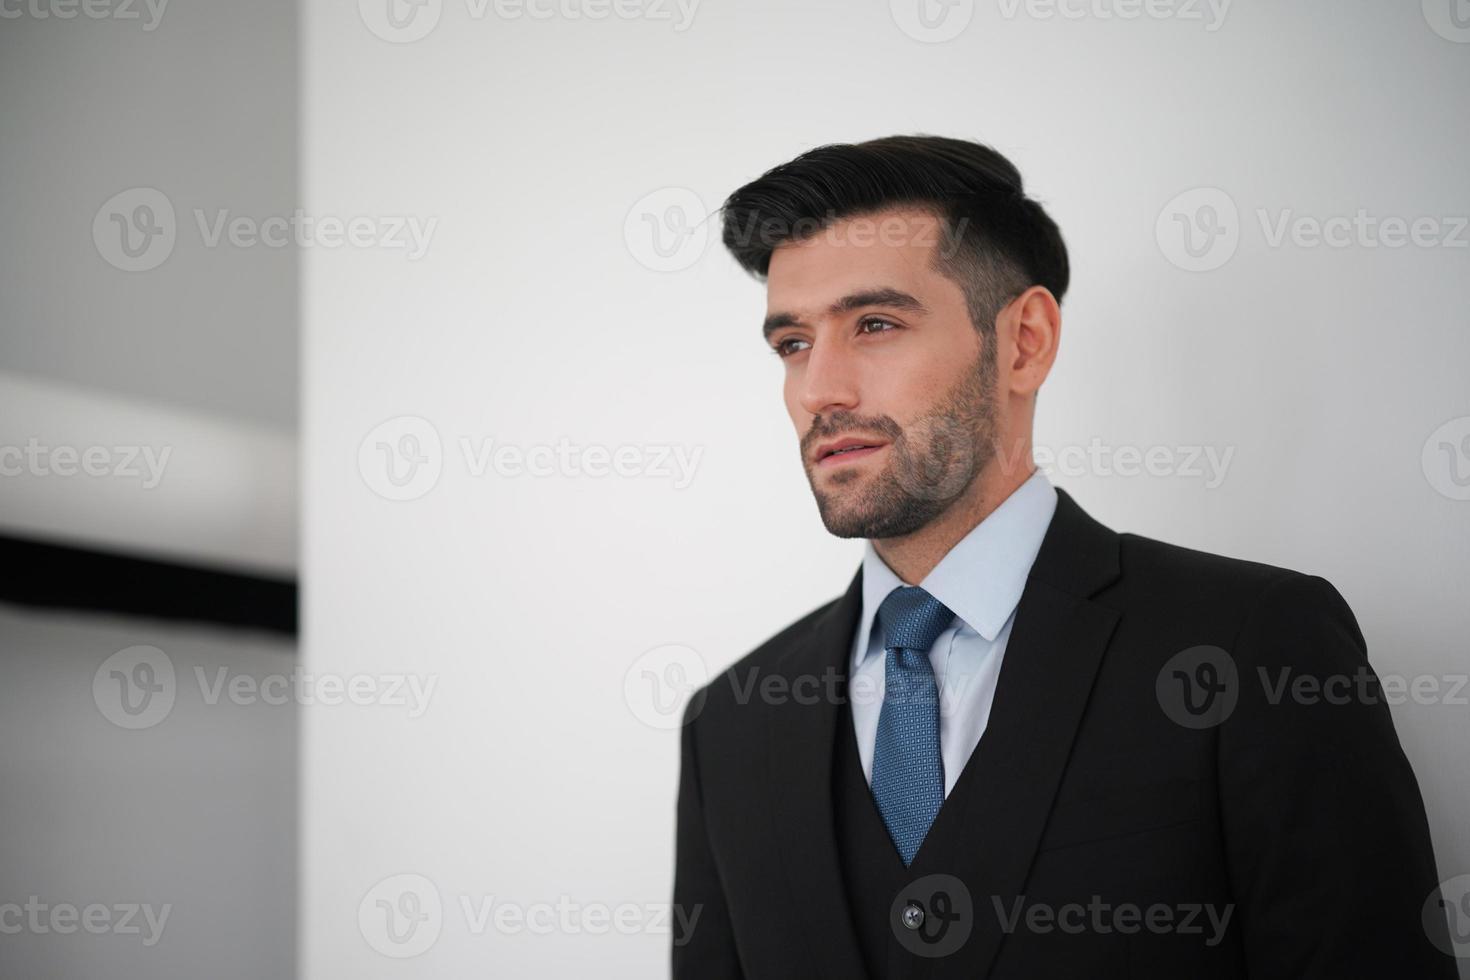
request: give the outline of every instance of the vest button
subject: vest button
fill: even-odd
[[[904,926],[910,930],[918,930],[923,922],[925,917],[923,909],[917,904],[911,902],[905,906],[901,913],[901,919]]]

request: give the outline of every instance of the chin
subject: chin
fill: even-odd
[[[818,509],[824,525],[831,535],[841,538],[855,538],[878,539],[903,537],[920,530],[933,521],[945,509],[934,502],[918,500],[907,500],[882,508],[864,507],[860,504],[850,504],[833,498],[842,495],[824,494],[817,497]]]

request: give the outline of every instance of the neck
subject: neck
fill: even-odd
[[[906,585],[918,585],[951,549],[992,512],[1035,472],[1034,464],[1023,469],[989,465],[961,497],[946,511],[923,528],[905,536],[870,540],[876,552]]]

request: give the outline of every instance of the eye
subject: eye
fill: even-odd
[[[792,349],[789,345],[794,344],[804,344],[807,342],[796,337],[788,337],[778,341],[772,345],[773,352],[779,357],[784,358],[798,352],[796,349]]]
[[[860,320],[858,325],[860,333],[867,333],[888,332],[884,330],[869,331],[867,327],[872,324],[877,324],[894,329],[899,329],[899,325],[885,318],[876,316],[869,316]]]

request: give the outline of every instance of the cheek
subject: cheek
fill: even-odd
[[[810,417],[800,403],[800,391],[798,377],[795,371],[787,370],[783,384],[783,398],[787,412],[799,434],[805,432],[809,421]]]
[[[943,381],[923,367],[917,366],[911,370],[894,370],[870,377],[864,390],[866,414],[886,416],[902,424],[924,414],[932,405],[937,393],[943,389]]]
[[[913,357],[899,369],[889,372],[885,379],[874,382],[885,386],[888,403],[899,419],[913,419],[925,414],[944,402],[955,387],[963,383],[973,369],[979,354],[979,346],[975,345],[948,345],[943,350],[915,351]]]

